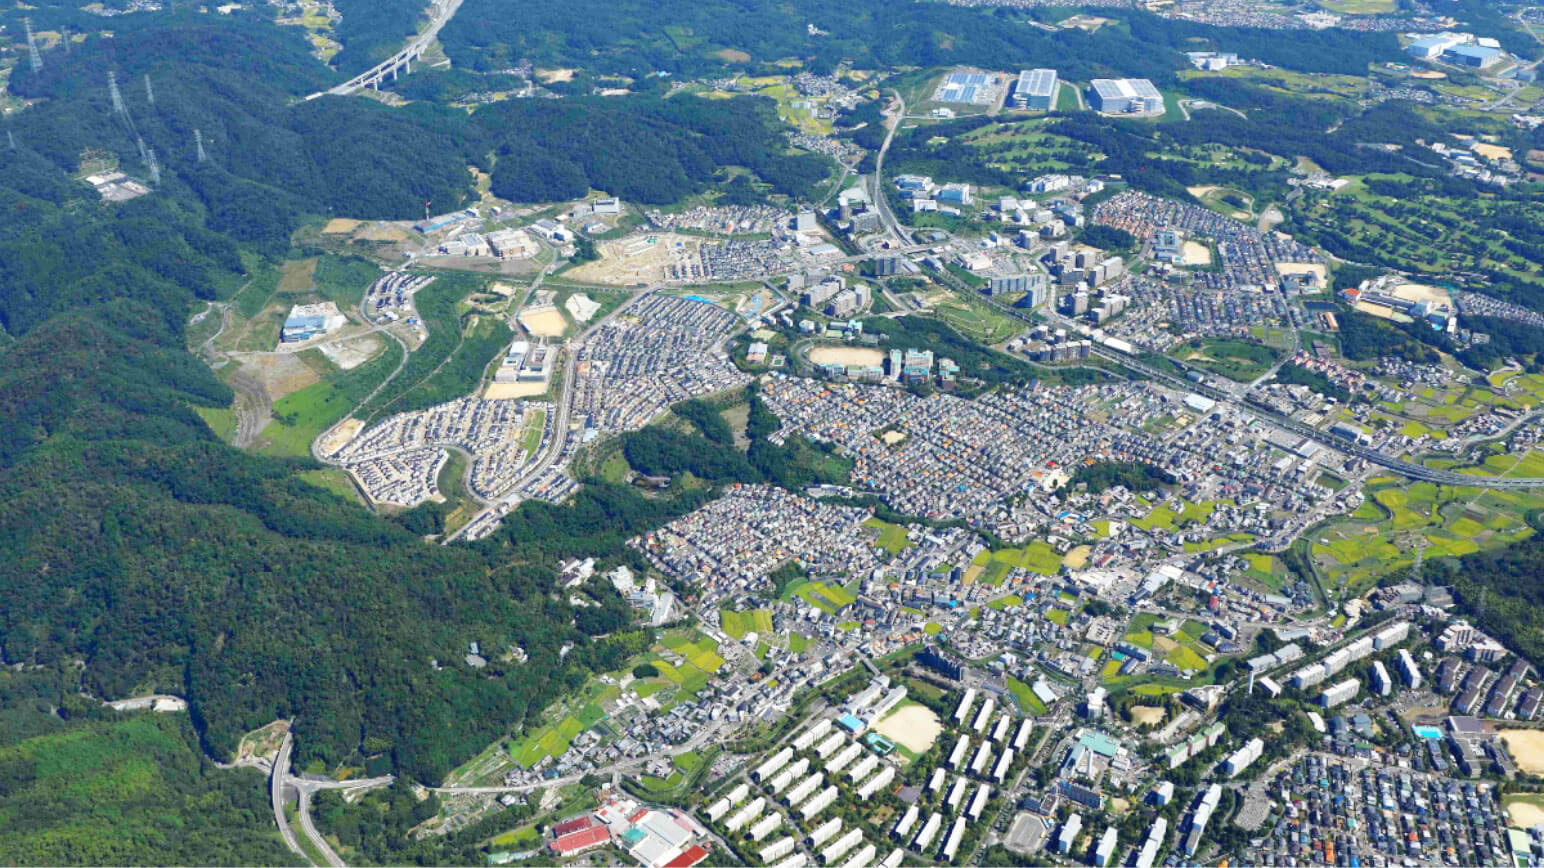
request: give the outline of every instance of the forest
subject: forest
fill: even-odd
[[[469,0],[440,36],[457,67],[488,71],[506,68],[523,59],[551,67],[579,67],[606,74],[696,76],[800,57],[811,72],[826,72],[845,60],[862,69],[973,64],[999,69],[1007,58],[1033,58],[1036,64],[1058,68],[1065,79],[1136,76],[1172,83],[1177,51],[1221,48],[1292,70],[1364,73],[1369,63],[1399,57],[1394,35],[1330,31],[1295,31],[1285,39],[1280,31],[1217,27],[1169,20],[1134,9],[1120,10],[1124,28],[1106,28],[1092,35],[1076,29],[1048,31],[1034,25],[1026,13],[1009,8],[973,9],[936,3],[902,4],[871,0],[834,4],[817,0],[562,0],[533,0],[511,6],[495,0]],[[806,27],[812,24],[825,33],[812,37]],[[745,51],[747,60],[725,51]]]
[[[295,858],[284,846],[274,827],[263,773],[254,769],[219,769],[201,755],[196,736],[186,715],[128,714],[82,709],[82,717],[61,724],[51,733],[17,739],[0,738],[0,850],[9,864],[94,864],[98,865],[193,864],[291,865]]]
[[[1078,467],[1065,486],[1069,491],[1080,485],[1086,485],[1088,494],[1099,494],[1113,487],[1122,486],[1133,492],[1146,492],[1174,485],[1177,481],[1168,472],[1149,464],[1132,461],[1103,461]]]

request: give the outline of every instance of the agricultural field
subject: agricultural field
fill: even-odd
[[[1418,549],[1425,558],[1456,557],[1519,540],[1533,534],[1524,517],[1529,510],[1544,508],[1544,493],[1521,491],[1490,491],[1476,488],[1440,486],[1429,483],[1404,484],[1391,480],[1369,486],[1369,500],[1351,516],[1320,529],[1312,535],[1307,548],[1319,572],[1354,595],[1363,592],[1385,574],[1413,565]],[[1461,471],[1481,474],[1511,472],[1520,466],[1530,473],[1544,466],[1544,455],[1532,452],[1522,456],[1493,456],[1484,468],[1466,468]]]
[[[773,631],[771,611],[763,609],[757,609],[745,612],[721,611],[721,626],[725,634],[735,639],[744,639],[749,633],[754,632],[763,637],[770,635]]]
[[[1054,575],[1060,572],[1064,559],[1045,541],[1035,540],[1023,547],[979,552],[973,560],[971,566],[982,568],[973,581],[994,585],[1001,585],[1013,567],[1019,567],[1041,575]]]
[[[831,583],[819,581],[809,581],[791,586],[785,593],[784,600],[797,598],[830,614],[834,614],[856,601],[856,593],[852,589]]]

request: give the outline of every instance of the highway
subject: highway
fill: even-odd
[[[905,119],[905,103],[899,92],[892,90],[897,106],[894,116],[894,122],[889,128],[885,139],[876,156],[875,170],[871,182],[871,196],[884,224],[891,233],[904,244],[910,244],[911,240],[905,233],[890,207],[884,186],[883,166],[885,157],[895,135]]]
[[[270,779],[270,797],[276,823],[287,848],[307,859],[297,840],[284,812],[287,791],[294,791],[297,795],[298,817],[303,831],[309,841],[324,857],[331,868],[342,868],[345,864],[314,825],[310,813],[310,797],[314,792],[325,789],[359,790],[388,785],[395,779],[390,775],[372,778],[345,781],[308,779],[291,775],[289,770],[293,744],[293,735],[287,731],[275,758]]]
[[[430,24],[409,42],[404,48],[385,61],[345,82],[326,91],[314,93],[306,97],[308,101],[326,95],[346,96],[357,92],[373,84],[377,85],[389,75],[395,80],[399,68],[410,74],[412,61],[420,57],[458,10],[463,0],[433,0]]]

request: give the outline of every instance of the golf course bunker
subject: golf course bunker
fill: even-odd
[[[881,735],[919,755],[927,751],[936,741],[942,731],[942,725],[932,710],[920,704],[906,704],[897,709],[878,723],[873,729]]]
[[[872,349],[840,347],[816,347],[809,352],[809,359],[812,363],[820,365],[831,364],[847,366],[881,366],[887,357],[883,351]]]
[[[1538,730],[1520,729],[1518,730],[1503,730],[1498,733],[1504,741],[1509,752],[1514,758],[1519,769],[1529,774],[1544,774],[1544,731]]]
[[[519,321],[532,335],[540,337],[561,337],[567,329],[567,321],[554,306],[523,311],[519,314]]]

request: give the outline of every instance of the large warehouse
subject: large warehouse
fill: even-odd
[[[1056,70],[1040,68],[1021,71],[1013,95],[1014,102],[1017,107],[1038,110],[1052,110],[1055,106],[1058,78]]]
[[[1088,96],[1091,108],[1097,111],[1109,113],[1127,113],[1156,114],[1164,111],[1163,97],[1149,79],[1094,79],[1091,83]]]

